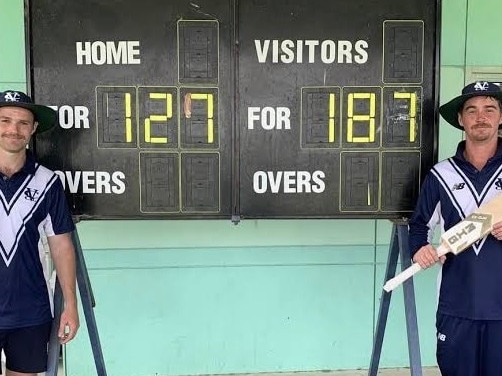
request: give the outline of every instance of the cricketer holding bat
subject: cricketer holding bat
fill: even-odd
[[[36,104],[24,93],[12,90],[0,93],[0,346],[6,356],[6,376],[33,375],[45,371],[47,363],[47,348],[52,322],[51,301],[52,293],[47,280],[48,272],[45,260],[45,249],[42,242],[42,233],[46,236],[63,294],[64,304],[58,335],[62,344],[74,338],[79,325],[76,296],[76,276],[75,253],[71,237],[74,226],[60,179],[54,172],[40,165],[26,147],[34,133],[47,130],[55,124],[57,119],[56,112],[48,107]]]
[[[439,258],[430,242],[433,228],[439,224],[444,232],[462,220],[481,205],[502,192],[502,141],[497,134],[502,122],[502,93],[498,85],[490,82],[474,82],[463,88],[462,94],[440,107],[440,114],[448,123],[465,132],[465,140],[459,143],[455,155],[436,164],[425,178],[415,210],[409,223],[410,248],[413,261],[419,263],[422,268],[427,268],[440,261],[442,265],[439,275],[439,298],[437,310],[437,362],[443,376],[502,376],[502,222],[495,223],[491,233],[457,255],[448,254]],[[502,207],[494,209],[502,212]]]

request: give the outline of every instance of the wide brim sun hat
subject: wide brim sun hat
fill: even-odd
[[[0,107],[20,107],[31,111],[34,115],[35,121],[38,121],[37,133],[46,131],[52,128],[57,123],[57,112],[51,108],[47,106],[36,104],[34,102],[29,96],[22,92],[14,90],[8,90],[0,93]]]

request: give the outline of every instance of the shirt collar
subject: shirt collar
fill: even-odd
[[[27,175],[31,175],[35,174],[36,170],[36,160],[33,154],[30,150],[26,150],[26,159],[24,164],[23,167],[12,175],[12,178],[16,176],[22,175],[26,176]],[[0,176],[4,176],[4,175],[0,173]]]
[[[26,160],[24,165],[21,171],[27,174],[34,174],[36,170],[36,162],[35,158],[33,154],[30,150],[26,150]]]
[[[455,156],[455,158],[465,162],[468,162],[465,158],[464,153],[466,146],[466,141],[464,140],[458,144]],[[497,150],[494,156],[489,159],[492,159],[498,158],[502,157],[502,138],[498,138]]]

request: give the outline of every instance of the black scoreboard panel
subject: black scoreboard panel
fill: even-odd
[[[207,0],[202,8],[186,1],[163,1],[153,0],[131,1],[94,1],[39,0],[30,2],[32,91],[37,101],[58,106],[61,128],[36,137],[36,153],[45,164],[60,171],[76,215],[101,218],[231,216],[232,191],[232,134],[233,92],[231,51],[233,20],[229,3],[222,0]]]
[[[421,180],[435,160],[437,87],[438,0],[419,1],[379,0],[264,0],[144,1],[124,0],[67,2],[62,0],[39,0],[28,2],[31,92],[37,101],[55,106],[60,114],[60,127],[37,136],[34,147],[40,160],[61,174],[75,214],[88,218],[309,218],[392,218],[408,216],[414,206]]]
[[[422,177],[434,160],[434,103],[436,36],[436,5],[430,1],[372,0],[342,1],[286,1],[262,0],[240,2],[239,52],[241,215],[250,217],[274,216],[385,217],[398,215],[407,216],[414,206]]]

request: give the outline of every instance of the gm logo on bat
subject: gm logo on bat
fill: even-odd
[[[466,236],[471,235],[472,241],[469,243],[472,243],[478,239],[482,236],[481,232],[482,228],[486,226],[486,222],[490,220],[491,216],[483,214],[471,214],[465,221],[473,221],[464,223],[463,226],[456,230],[447,240],[450,245],[454,245],[460,241],[466,242],[470,239],[465,239]],[[476,233],[472,233],[476,230],[479,231]]]

